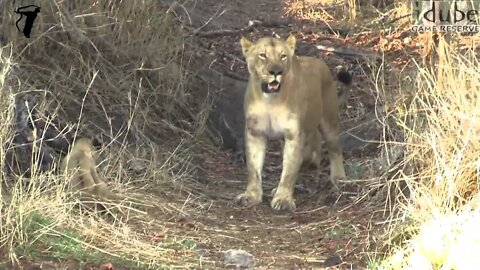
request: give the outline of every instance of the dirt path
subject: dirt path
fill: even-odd
[[[289,215],[280,215],[271,211],[269,204],[271,198],[270,191],[278,182],[281,170],[281,157],[278,145],[271,143],[266,157],[263,204],[250,208],[241,208],[233,204],[232,199],[245,188],[245,174],[244,165],[232,165],[229,161],[228,153],[220,153],[214,156],[206,154],[203,168],[207,175],[201,181],[205,185],[201,189],[207,200],[211,200],[208,209],[195,216],[190,216],[187,223],[194,224],[194,230],[186,230],[184,233],[193,237],[205,236],[200,241],[206,257],[215,261],[215,266],[224,269],[222,252],[229,249],[243,249],[254,255],[259,269],[322,269],[329,264],[336,264],[337,269],[360,269],[366,266],[365,252],[368,247],[371,229],[371,211],[365,203],[353,203],[359,197],[358,186],[344,192],[339,196],[332,195],[329,191],[328,176],[328,161],[324,160],[325,168],[319,172],[313,171],[302,172],[296,191],[297,208],[296,213]],[[314,44],[341,47],[347,50],[356,46],[347,39],[333,36],[324,23],[303,21],[284,16],[286,4],[278,0],[255,1],[257,0],[227,1],[205,0],[197,2],[196,6],[188,6],[190,13],[188,18],[199,31],[204,32],[229,29],[239,29],[247,26],[249,20],[268,20],[289,21],[274,27],[257,27],[248,36],[254,39],[266,35],[271,35],[273,31],[284,37],[291,32],[296,32],[299,38],[298,53],[308,55],[323,57],[332,69],[337,65],[352,65],[354,61],[335,56],[330,56],[315,49]],[[248,76],[238,40],[240,35],[220,35],[201,39],[205,50],[201,56],[202,63],[210,63],[209,67],[227,75],[244,78]],[[348,102],[353,105],[343,115],[343,124],[346,129],[359,121],[374,105],[373,99],[365,88],[365,79],[357,78]],[[364,151],[361,155],[347,154],[350,171],[360,168],[360,172],[355,172],[358,178],[367,179],[373,173],[363,158],[366,154]]]
[[[363,252],[368,240],[369,221],[370,213],[364,205],[354,205],[345,193],[341,198],[328,196],[328,181],[326,170],[320,176],[320,181],[315,183],[315,172],[304,172],[300,178],[295,196],[297,201],[297,209],[295,213],[282,215],[272,212],[269,203],[271,199],[270,192],[279,179],[280,169],[267,170],[265,174],[264,189],[265,195],[263,204],[249,208],[241,208],[234,205],[231,199],[245,188],[245,174],[243,168],[235,169],[221,161],[226,159],[221,158],[214,160],[210,160],[207,169],[210,174],[208,187],[206,192],[213,202],[206,216],[198,216],[196,222],[202,224],[206,234],[211,234],[215,242],[204,247],[219,252],[233,248],[246,250],[256,257],[261,268],[269,266],[273,269],[281,267],[283,269],[306,269],[322,267],[325,259],[337,256],[342,257],[343,264],[349,270],[353,265],[356,269],[364,264]],[[272,168],[281,161],[281,157],[270,152],[267,158],[267,168]],[[214,196],[215,193],[223,196]]]

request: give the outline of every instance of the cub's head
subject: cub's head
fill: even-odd
[[[71,152],[81,152],[88,156],[90,156],[94,158],[94,159],[98,159],[99,155],[99,152],[103,146],[101,140],[97,137],[89,138],[91,137],[84,136],[81,136],[77,137],[72,147]]]
[[[296,43],[296,39],[294,35],[290,35],[286,40],[274,37],[264,37],[255,42],[252,42],[243,36],[240,41],[243,53],[246,59],[250,76],[252,76],[254,80],[259,80],[261,84],[261,88],[264,93],[277,93],[281,90],[282,81],[289,72],[294,55]]]

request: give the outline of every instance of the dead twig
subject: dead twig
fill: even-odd
[[[247,64],[246,61],[245,61],[234,55],[225,51],[220,51],[222,52],[215,52],[218,56],[223,58],[223,57],[232,59],[233,60],[240,63],[245,65]]]

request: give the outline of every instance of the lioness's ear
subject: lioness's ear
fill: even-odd
[[[295,51],[296,43],[296,39],[295,35],[292,34],[291,33],[287,39],[287,45],[292,49],[290,50]]]
[[[252,47],[253,43],[249,40],[246,37],[242,36],[240,41],[242,49],[243,54],[246,55],[251,47]]]

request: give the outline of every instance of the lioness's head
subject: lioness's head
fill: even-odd
[[[296,39],[294,35],[290,35],[286,40],[274,37],[264,37],[255,42],[252,42],[243,36],[240,41],[242,48],[242,50],[247,62],[250,75],[261,82],[261,88],[264,93],[276,93],[280,91],[283,78],[288,72],[290,68],[292,59],[294,55],[296,43]]]

